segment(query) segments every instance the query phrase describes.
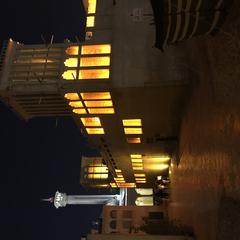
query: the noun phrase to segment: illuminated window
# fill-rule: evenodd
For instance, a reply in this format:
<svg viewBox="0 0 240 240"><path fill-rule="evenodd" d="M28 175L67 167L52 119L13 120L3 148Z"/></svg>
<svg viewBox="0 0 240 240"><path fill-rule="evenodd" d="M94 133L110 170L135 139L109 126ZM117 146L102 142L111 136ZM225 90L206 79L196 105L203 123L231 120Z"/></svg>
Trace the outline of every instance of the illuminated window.
<svg viewBox="0 0 240 240"><path fill-rule="evenodd" d="M141 159L131 159L132 163L142 163L144 161Z"/></svg>
<svg viewBox="0 0 240 240"><path fill-rule="evenodd" d="M111 52L111 45L109 44L105 44L101 45L83 45L81 49L81 54L83 55L100 54L110 54Z"/></svg>
<svg viewBox="0 0 240 240"><path fill-rule="evenodd" d="M110 100L107 100L103 101L85 101L85 105L88 107L112 107L113 105L112 101Z"/></svg>
<svg viewBox="0 0 240 240"><path fill-rule="evenodd" d="M130 157L133 158L142 158L142 155L140 154L131 154Z"/></svg>
<svg viewBox="0 0 240 240"><path fill-rule="evenodd" d="M92 179L107 179L108 178L108 174L89 174L88 173L87 178Z"/></svg>
<svg viewBox="0 0 240 240"><path fill-rule="evenodd" d="M80 66L83 67L101 66L110 66L110 57L108 56L104 57L82 57L80 60Z"/></svg>
<svg viewBox="0 0 240 240"><path fill-rule="evenodd" d="M124 178L114 178L114 179L116 182L123 181L124 181Z"/></svg>
<svg viewBox="0 0 240 240"><path fill-rule="evenodd" d="M142 134L142 128L124 128L125 135L126 134Z"/></svg>
<svg viewBox="0 0 240 240"><path fill-rule="evenodd" d="M132 163L132 166L135 167L142 167L143 166L142 163Z"/></svg>
<svg viewBox="0 0 240 240"><path fill-rule="evenodd" d="M136 184L134 183L117 183L118 187L123 188L135 188L136 186Z"/></svg>
<svg viewBox="0 0 240 240"><path fill-rule="evenodd" d="M83 100L98 100L107 99L111 99L111 97L110 92L87 92L85 93L81 93L81 96Z"/></svg>
<svg viewBox="0 0 240 240"><path fill-rule="evenodd" d="M147 176L143 173L135 173L134 176L137 177L144 177Z"/></svg>
<svg viewBox="0 0 240 240"><path fill-rule="evenodd" d="M69 55L78 55L79 49L79 47L77 46L70 46L72 47L68 47L66 50L66 53Z"/></svg>
<svg viewBox="0 0 240 240"><path fill-rule="evenodd" d="M78 59L76 58L69 58L65 60L64 65L67 67L77 67L78 65Z"/></svg>
<svg viewBox="0 0 240 240"><path fill-rule="evenodd" d="M86 110L84 108L80 108L78 109L73 109L73 112L76 114L87 114Z"/></svg>
<svg viewBox="0 0 240 240"><path fill-rule="evenodd" d="M79 108L83 107L83 105L81 101L73 101L69 102L69 104L70 106L75 108Z"/></svg>
<svg viewBox="0 0 240 240"><path fill-rule="evenodd" d="M139 181L146 181L146 178L136 178L135 180L138 182Z"/></svg>
<svg viewBox="0 0 240 240"><path fill-rule="evenodd" d="M93 117L89 118L81 118L81 120L84 126L89 127L93 127L97 126L95 127L101 126L101 123L100 118L96 117Z"/></svg>
<svg viewBox="0 0 240 240"><path fill-rule="evenodd" d="M89 27L94 27L95 25L95 16L87 16L86 26Z"/></svg>
<svg viewBox="0 0 240 240"><path fill-rule="evenodd" d="M151 188L136 188L135 190L137 194L145 196L148 195L153 195L153 189Z"/></svg>
<svg viewBox="0 0 240 240"><path fill-rule="evenodd" d="M151 196L140 196L142 197L138 197L135 202L136 205L139 206L152 206L154 205L153 201L153 197Z"/></svg>
<svg viewBox="0 0 240 240"><path fill-rule="evenodd" d="M110 185L112 188L116 188L117 187L116 183L110 183Z"/></svg>
<svg viewBox="0 0 240 240"><path fill-rule="evenodd" d="M96 10L97 0L88 0L88 14L95 14L96 12Z"/></svg>
<svg viewBox="0 0 240 240"><path fill-rule="evenodd" d="M115 113L113 108L88 108L89 113L92 114L113 114Z"/></svg>
<svg viewBox="0 0 240 240"><path fill-rule="evenodd" d="M143 167L133 167L133 170L143 170Z"/></svg>
<svg viewBox="0 0 240 240"><path fill-rule="evenodd" d="M130 143L134 144L141 143L141 138L127 138L127 142Z"/></svg>
<svg viewBox="0 0 240 240"><path fill-rule="evenodd" d="M90 69L85 70L80 70L79 73L79 79L108 79L110 74L110 73L109 69Z"/></svg>
<svg viewBox="0 0 240 240"><path fill-rule="evenodd" d="M123 178L123 175L121 174L117 174L117 178Z"/></svg>
<svg viewBox="0 0 240 240"><path fill-rule="evenodd" d="M65 71L62 75L62 77L66 80L72 80L76 79L76 70L69 70Z"/></svg>
<svg viewBox="0 0 240 240"><path fill-rule="evenodd" d="M123 171L120 169L115 169L116 174L117 173L121 173Z"/></svg>
<svg viewBox="0 0 240 240"><path fill-rule="evenodd" d="M98 135L99 134L104 134L104 129L102 128L86 128L87 133L90 134L94 135L94 134Z"/></svg>
<svg viewBox="0 0 240 240"><path fill-rule="evenodd" d="M136 183L146 183L146 181L142 181L138 180L140 181L136 181Z"/></svg>
<svg viewBox="0 0 240 240"><path fill-rule="evenodd" d="M76 93L67 93L63 96L67 99L70 100L79 100L79 95Z"/></svg>
<svg viewBox="0 0 240 240"><path fill-rule="evenodd" d="M123 126L133 126L137 127L138 126L142 126L142 120L140 119L125 119L127 120L122 120L123 124Z"/></svg>
<svg viewBox="0 0 240 240"><path fill-rule="evenodd" d="M105 166L94 166L92 167L88 167L87 170L88 173L108 173L108 168Z"/></svg>

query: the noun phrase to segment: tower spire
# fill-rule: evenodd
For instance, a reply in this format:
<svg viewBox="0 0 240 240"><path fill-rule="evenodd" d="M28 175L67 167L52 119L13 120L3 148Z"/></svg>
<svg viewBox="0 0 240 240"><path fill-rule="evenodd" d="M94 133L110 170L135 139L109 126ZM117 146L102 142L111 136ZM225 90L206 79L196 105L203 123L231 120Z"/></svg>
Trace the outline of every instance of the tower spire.
<svg viewBox="0 0 240 240"><path fill-rule="evenodd" d="M43 201L49 202L53 202L55 200L53 199L55 198L51 197L46 199L40 199Z"/></svg>

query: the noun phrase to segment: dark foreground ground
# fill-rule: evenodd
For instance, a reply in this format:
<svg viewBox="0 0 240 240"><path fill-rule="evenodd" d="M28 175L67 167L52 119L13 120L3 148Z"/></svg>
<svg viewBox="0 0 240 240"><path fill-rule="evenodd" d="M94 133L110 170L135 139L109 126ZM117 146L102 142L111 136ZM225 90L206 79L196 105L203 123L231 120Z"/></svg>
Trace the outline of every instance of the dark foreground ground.
<svg viewBox="0 0 240 240"><path fill-rule="evenodd" d="M172 168L172 190L170 216L175 219L179 219L184 223L193 226L196 236L198 240L219 239L217 240L228 239L232 240L240 238L240 1L235 0L223 26L215 37L204 36L188 42L192 47L192 52L189 53L192 63L191 69L196 75L196 79L193 79L191 95L186 108L181 128L179 156L180 156L180 164Z"/></svg>

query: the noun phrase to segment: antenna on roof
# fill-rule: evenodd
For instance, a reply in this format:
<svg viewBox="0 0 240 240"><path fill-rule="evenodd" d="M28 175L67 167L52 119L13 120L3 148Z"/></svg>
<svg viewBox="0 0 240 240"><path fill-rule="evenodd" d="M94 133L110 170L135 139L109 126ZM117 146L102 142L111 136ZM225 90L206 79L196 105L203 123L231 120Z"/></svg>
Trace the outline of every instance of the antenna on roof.
<svg viewBox="0 0 240 240"><path fill-rule="evenodd" d="M42 201L53 202L54 201L53 197L52 197L45 199L41 199Z"/></svg>
<svg viewBox="0 0 240 240"><path fill-rule="evenodd" d="M54 35L51 36L50 44L53 44Z"/></svg>

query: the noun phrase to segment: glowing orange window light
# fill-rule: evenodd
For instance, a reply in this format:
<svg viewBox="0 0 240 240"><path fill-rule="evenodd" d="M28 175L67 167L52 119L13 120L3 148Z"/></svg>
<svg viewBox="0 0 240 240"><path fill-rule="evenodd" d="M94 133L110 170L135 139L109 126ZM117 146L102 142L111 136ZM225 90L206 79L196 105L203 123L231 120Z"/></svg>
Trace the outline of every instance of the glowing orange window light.
<svg viewBox="0 0 240 240"><path fill-rule="evenodd" d="M126 134L142 134L142 128L124 128L125 135Z"/></svg>
<svg viewBox="0 0 240 240"><path fill-rule="evenodd" d="M81 96L83 100L98 100L107 99L111 99L111 97L110 92L87 92L85 93L81 93Z"/></svg>
<svg viewBox="0 0 240 240"><path fill-rule="evenodd" d="M79 51L79 46L71 46L66 49L66 53L69 55L78 55Z"/></svg>
<svg viewBox="0 0 240 240"><path fill-rule="evenodd" d="M118 187L123 188L135 188L136 186L136 184L134 183L117 183Z"/></svg>
<svg viewBox="0 0 240 240"><path fill-rule="evenodd" d="M135 182L139 183L146 183L146 181L142 181L139 180Z"/></svg>
<svg viewBox="0 0 240 240"><path fill-rule="evenodd" d="M95 25L95 16L87 16L86 26L89 27L94 27Z"/></svg>
<svg viewBox="0 0 240 240"><path fill-rule="evenodd" d="M115 181L124 181L124 178L114 178Z"/></svg>
<svg viewBox="0 0 240 240"><path fill-rule="evenodd" d="M117 174L117 178L123 178L123 175L121 174Z"/></svg>
<svg viewBox="0 0 240 240"><path fill-rule="evenodd" d="M108 168L105 166L94 166L92 167L88 167L88 173L108 173Z"/></svg>
<svg viewBox="0 0 240 240"><path fill-rule="evenodd" d="M96 10L97 0L88 0L88 14L95 14L96 12Z"/></svg>
<svg viewBox="0 0 240 240"><path fill-rule="evenodd" d="M141 159L131 159L132 163L142 163L144 161Z"/></svg>
<svg viewBox="0 0 240 240"><path fill-rule="evenodd" d="M113 108L88 108L89 113L92 114L113 114L115 113Z"/></svg>
<svg viewBox="0 0 240 240"><path fill-rule="evenodd" d="M135 178L136 181L146 181L146 178Z"/></svg>
<svg viewBox="0 0 240 240"><path fill-rule="evenodd" d="M110 54L111 52L111 45L109 44L104 44L100 45L83 45L81 48L81 54L83 55L100 54Z"/></svg>
<svg viewBox="0 0 240 240"><path fill-rule="evenodd" d="M96 127L101 126L101 123L100 118L96 117L92 117L88 118L81 118L81 120L84 126L89 127Z"/></svg>
<svg viewBox="0 0 240 240"><path fill-rule="evenodd" d="M141 138L127 138L127 142L130 143L134 144L141 143Z"/></svg>
<svg viewBox="0 0 240 240"><path fill-rule="evenodd" d="M135 173L134 176L137 177L145 177L146 176L145 173Z"/></svg>
<svg viewBox="0 0 240 240"><path fill-rule="evenodd" d="M85 101L85 105L88 107L112 107L113 105L112 101L110 100L107 100L103 101Z"/></svg>
<svg viewBox="0 0 240 240"><path fill-rule="evenodd" d="M101 66L110 66L110 57L108 56L104 57L82 57L80 60L80 66L83 67Z"/></svg>
<svg viewBox="0 0 240 240"><path fill-rule="evenodd" d="M67 67L77 67L78 65L78 58L69 58L65 60L64 65Z"/></svg>
<svg viewBox="0 0 240 240"><path fill-rule="evenodd" d="M91 135L94 135L105 134L104 129L102 128L86 128L87 133Z"/></svg>
<svg viewBox="0 0 240 240"><path fill-rule="evenodd" d="M115 169L116 174L117 173L121 173L123 171L120 169Z"/></svg>
<svg viewBox="0 0 240 240"><path fill-rule="evenodd" d="M137 127L138 126L142 126L142 120L140 119L125 119L127 120L122 120L123 124L123 126L133 126Z"/></svg>
<svg viewBox="0 0 240 240"><path fill-rule="evenodd" d="M116 183L110 183L110 185L112 188L116 188L117 187Z"/></svg>
<svg viewBox="0 0 240 240"><path fill-rule="evenodd" d="M140 154L130 154L130 157L133 158L142 158L142 155Z"/></svg>
<svg viewBox="0 0 240 240"><path fill-rule="evenodd" d="M76 79L76 70L69 70L65 71L62 75L62 77L66 80L72 80Z"/></svg>
<svg viewBox="0 0 240 240"><path fill-rule="evenodd" d="M70 100L79 100L80 99L78 94L76 93L67 93L63 96L67 99Z"/></svg>
<svg viewBox="0 0 240 240"><path fill-rule="evenodd" d="M87 114L86 110L83 108L76 108L78 109L73 109L73 112L76 114Z"/></svg>
<svg viewBox="0 0 240 240"><path fill-rule="evenodd" d="M79 79L108 79L110 75L110 73L109 69L89 69L85 70L80 70L79 73Z"/></svg>
<svg viewBox="0 0 240 240"><path fill-rule="evenodd" d="M73 101L69 102L69 104L70 106L75 108L79 108L83 107L83 103L80 101Z"/></svg>
<svg viewBox="0 0 240 240"><path fill-rule="evenodd" d="M108 174L89 174L87 175L88 179L107 179L108 178Z"/></svg>
<svg viewBox="0 0 240 240"><path fill-rule="evenodd" d="M135 167L142 167L144 165L141 163L132 163L132 166Z"/></svg>
<svg viewBox="0 0 240 240"><path fill-rule="evenodd" d="M143 167L133 167L133 170L143 170Z"/></svg>

